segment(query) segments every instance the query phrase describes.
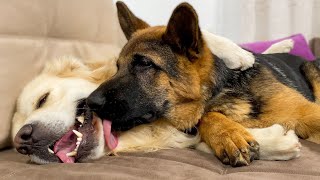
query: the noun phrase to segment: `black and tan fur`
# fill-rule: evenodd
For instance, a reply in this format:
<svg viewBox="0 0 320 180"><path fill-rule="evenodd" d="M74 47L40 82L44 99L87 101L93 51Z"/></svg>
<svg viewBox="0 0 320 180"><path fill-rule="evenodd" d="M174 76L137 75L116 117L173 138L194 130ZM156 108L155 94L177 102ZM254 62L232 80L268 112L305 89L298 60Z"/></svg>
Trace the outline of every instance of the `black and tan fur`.
<svg viewBox="0 0 320 180"><path fill-rule="evenodd" d="M268 64L269 60L295 59L302 62L299 58L286 54L262 55L256 55L257 62L254 67L245 71L229 70L223 62L211 53L201 35L197 15L193 8L187 3L180 4L174 11L167 26L150 27L145 22L134 16L124 3L117 2L118 14L121 26L129 41L121 51L118 61L118 73L109 81L104 83L88 97L87 103L100 117L112 120L114 129L130 129L136 125L153 121L157 119L165 119L173 124L177 128L183 130L193 127L199 123L200 134L203 140L216 152L216 156L225 163L234 166L248 165L254 159L258 158L258 145L254 138L248 133L245 127L266 127L276 123L283 125L288 129L293 129L300 137L320 144L320 106L310 100L314 96L309 93L309 86L299 84L299 79L295 79L284 71L275 68L272 64ZM316 97L319 97L319 76L313 77L314 73L306 74L310 79ZM317 67L309 71L320 72Z"/></svg>

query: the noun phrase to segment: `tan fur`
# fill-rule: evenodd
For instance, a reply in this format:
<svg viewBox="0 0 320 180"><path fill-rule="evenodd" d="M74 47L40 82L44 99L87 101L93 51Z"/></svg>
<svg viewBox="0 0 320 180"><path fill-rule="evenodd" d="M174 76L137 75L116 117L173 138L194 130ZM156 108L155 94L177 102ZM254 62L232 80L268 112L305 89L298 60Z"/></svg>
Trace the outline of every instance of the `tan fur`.
<svg viewBox="0 0 320 180"><path fill-rule="evenodd" d="M59 59L57 59L46 64L42 72L43 73L45 73L57 76L62 78L75 77L86 79L92 82L97 83L101 83L105 80L107 80L111 77L116 73L117 69L115 65L116 61L116 58L115 58L104 60L96 61L98 60L87 61L82 63L77 59L73 57L62 57ZM71 60L66 60L66 59L70 59Z"/></svg>
<svg viewBox="0 0 320 180"><path fill-rule="evenodd" d="M75 119L77 100L88 96L100 84L97 82L102 82L111 77L116 69L114 62L91 61L83 63L79 59L68 57L61 57L63 58L48 62L40 75L38 76L25 87L18 100L17 108L12 121L12 139L23 125L35 122L43 125L47 127L52 131L61 134L65 133L75 123ZM119 135L119 145L111 152L105 145L105 140L103 134L101 119L93 118L93 126L94 132L90 135L94 136L93 140L98 144L92 149L89 155L82 161L96 159L106 154L113 153L142 151L147 152L161 149L176 148L182 148L189 147L196 144L200 141L200 135L192 136L178 130L167 121L162 120L146 125L142 125ZM43 94L50 91L50 97L41 109L35 109L34 105ZM31 160L36 163L43 164L49 163L46 159L42 159L35 155L30 155ZM97 70L100 71L101 75L94 74Z"/></svg>
<svg viewBox="0 0 320 180"><path fill-rule="evenodd" d="M192 146L200 142L200 135L193 136L183 133L177 129L165 119L160 119L155 122L151 124L147 124L138 126L126 132L122 132L119 138L119 143L116 149L112 151L112 153L127 152L133 152L142 151L146 152L155 151L162 149L177 148L183 148Z"/></svg>
<svg viewBox="0 0 320 180"><path fill-rule="evenodd" d="M223 162L227 163L230 161L231 164L237 164L236 160L237 161L250 162L250 158L248 150L250 145L247 143L258 143L254 139L252 135L242 126L231 119L229 119L224 115L220 113L212 112L202 117L199 128L203 140L212 148L213 148L217 156L220 157Z"/></svg>
<svg viewBox="0 0 320 180"><path fill-rule="evenodd" d="M148 57L154 57L153 55L158 53L156 49L159 48L159 45L149 45L148 41L166 43L171 49L167 51L167 54L174 53L178 61L172 65L177 67L177 72L180 78L174 78L163 72L160 74L152 85L160 89L166 89L168 93L166 98L170 103L170 107L163 116L169 120L177 129L187 129L198 124L200 119L200 134L202 138L216 153L219 158L226 163L230 163L234 166L248 165L252 158L257 158L257 152L259 147L252 136L244 127L267 127L278 122L290 129L294 129L296 133L302 137L307 138L315 142L319 142L319 138L320 128L315 124L320 121L316 116L307 116L307 109L311 109L316 112L319 112L316 105L308 101L296 91L282 84L274 77L272 73L262 67L257 76L253 77L247 85L250 91L256 96L260 98L263 105L257 117L250 114L254 105L246 96L240 97L228 95L228 89L222 89L217 96L212 97L212 88L218 86L219 76L223 76L214 65L216 60L201 35L198 24L198 18L194 9L188 3L182 3L174 10L167 26L165 27L151 27L147 26L139 27L132 35L120 54L119 63L125 65L131 63L133 54L138 53ZM117 3L117 6L125 6L130 16L119 16L120 20L126 19L128 21L121 21L120 23L125 33L133 33L126 30L126 26L131 23L135 27L139 26L140 19L136 17L132 17L133 15L123 3ZM284 47L290 47L284 51L292 49L292 43L290 42L284 46L278 44L268 50L271 52L276 52ZM152 60L157 64L162 64L166 62L166 58L157 57ZM150 93L150 98L158 95ZM122 70L124 75L126 70ZM255 155L251 156L252 151ZM124 9L117 9L121 11Z"/></svg>
<svg viewBox="0 0 320 180"><path fill-rule="evenodd" d="M309 82L313 90L313 91L315 98L315 102L318 104L320 104L320 70L318 66L317 68L314 62L305 62L302 67L303 72L304 70L305 75Z"/></svg>
<svg viewBox="0 0 320 180"><path fill-rule="evenodd" d="M170 109L169 116L149 124L139 126L120 134L118 147L112 152L151 151L169 148L182 148L197 144L200 140L200 136L190 136L177 129L187 129L196 125L201 118L200 131L202 137L212 148L217 150L217 156L223 156L223 150L227 150L228 155L232 156L239 152L238 148L240 147L242 159L234 159L248 162L248 149L251 142L255 143L253 138L243 126L231 120L238 118L241 121L250 108L245 101L237 100L235 102L234 109L225 115L215 112L210 112L203 116L204 112L204 101L209 99L208 93L209 88L215 85L214 77L220 75L215 73L212 63L214 59L204 40L199 54L196 48L197 44L193 44L188 50L188 57L176 53L179 62L178 69L180 73L184 72L185 78L174 80L168 77L165 73L161 73L158 78L154 83L161 88L166 88L168 91L168 98L174 106ZM62 89L58 94L53 97L50 105L45 105L44 108L35 110L31 108L35 105L27 105L28 102L37 102L40 96L52 89L42 89L38 92L44 83L53 79L57 82L71 80L85 82L89 87L84 95L80 86L75 86L73 94L77 93L82 94L80 98L84 98L96 87L101 83L109 79L116 72L115 61L99 61L82 63L78 60L66 58L62 59L47 65L36 81L31 82L25 89L18 103L19 108L15 114L13 122L14 126L12 134L15 135L21 126L27 123L37 121L41 118L44 123L55 131L61 131L63 133L61 129L68 129L74 124L75 114L74 110L76 99L69 98L72 94L64 95L69 89ZM124 26L121 27L126 30L126 37L131 39L123 49L118 62L120 67L129 63L134 51L141 53L148 50L144 55L154 60L154 63L159 64L163 63L162 59L145 43L150 40L156 40L162 38L164 33L167 31L166 27L149 27L146 23L137 19L134 15L129 13L130 19L132 20L134 27ZM95 159L102 156L105 145L103 135L101 122L95 119L95 142L99 145L90 151L91 155L87 159ZM54 112L64 113L70 115L66 118L59 117L60 123L59 127L56 126L56 117L52 118L43 118ZM31 158L38 163L47 163L32 154ZM58 104L58 109L45 109ZM120 18L120 23L124 23L128 19L124 18ZM279 137L277 134L276 139L284 136L283 131ZM69 87L65 84L61 84L61 88ZM244 52L244 56L248 58L248 52ZM67 112L65 112L66 108L74 109ZM253 63L249 63L245 68L250 67ZM295 138L293 144L299 144ZM63 107L66 103L69 107ZM273 145L269 141L267 145ZM243 140L242 134L246 135ZM34 112L41 112L39 115ZM196 34L200 35L201 31ZM225 109L229 108L221 106ZM248 62L253 62L252 59ZM106 149L107 153L110 151Z"/></svg>
<svg viewBox="0 0 320 180"><path fill-rule="evenodd" d="M116 68L114 63L109 63L115 67L110 66L106 66L106 63L102 61L91 61L82 63L79 59L64 57L56 61L48 62L42 73L33 81L27 85L19 99L17 111L14 116L13 121L12 138L24 124L29 123L32 119L39 120L43 119L42 123L46 123L53 129L57 126L53 123L57 122L56 118L49 116L56 109L45 109L48 108L53 108L55 102L59 102L59 114L63 114L68 109L63 105L66 103L60 95L54 95L54 98L46 104L46 108L38 111L38 116L30 115L34 113L26 109L30 108L26 102L37 102L42 93L47 91L46 89L40 90L44 87L47 88L45 83L54 84L51 78L56 79L60 79L56 82L65 81L71 78L70 84L80 79L88 81L101 82L100 79L96 81L90 77L93 72L102 68L106 68L103 76L96 76L106 80L111 77L103 78L112 73ZM155 151L160 149L189 147L197 144L200 140L200 136L191 136L180 131L166 119L160 119L153 123L139 126L134 128L129 131L121 133L119 137L119 146L111 152L106 149L106 154L113 153L144 151L144 152ZM274 147L267 151L261 150L266 155L261 158L276 160L287 160L298 156L299 150L293 148L286 151L289 156L274 156L285 147L281 144L272 144L276 139L283 140L288 137L281 130L280 133L270 136L269 140L265 142L263 138L258 139L262 145ZM95 148L87 159L96 159L104 155L104 150L105 144L102 135L102 129L100 121L96 119L94 121L96 131L94 135L99 143L99 147ZM181 111L176 114L186 113L189 115L196 111L200 111L194 114L201 114L202 109L200 104L190 103L190 107L185 104L181 107L177 106L176 111ZM31 158L34 162L42 164L49 162L32 155ZM292 135L289 147L295 147L300 142ZM164 75L163 80L158 82L160 86L166 86L167 82ZM75 88L74 94L83 93L84 89ZM59 119L65 122L69 120L72 125L74 117L65 119ZM257 136L261 136L260 129L252 133ZM195 122L190 121L190 124L179 128L191 127ZM60 88L65 94L68 90L63 88L63 84ZM72 99L68 99L69 103L75 103ZM190 119L198 119L201 117L190 117ZM96 83L90 92L95 87L100 84ZM74 116L74 111L69 114ZM67 105L73 108L73 104ZM183 118L179 123L183 124ZM34 117L30 120L29 116ZM57 128L55 131L62 130ZM52 88L48 87L49 91ZM36 95L33 97L33 92ZM183 88L190 88L186 86ZM174 119L181 119L179 117ZM295 153L291 154L293 150Z"/></svg>

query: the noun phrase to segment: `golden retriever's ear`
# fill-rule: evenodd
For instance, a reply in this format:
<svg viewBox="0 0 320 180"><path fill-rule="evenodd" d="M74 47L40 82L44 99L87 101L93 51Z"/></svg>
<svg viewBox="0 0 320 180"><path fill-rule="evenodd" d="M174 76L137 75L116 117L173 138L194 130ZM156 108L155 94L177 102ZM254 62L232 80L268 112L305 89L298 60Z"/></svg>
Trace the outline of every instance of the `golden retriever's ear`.
<svg viewBox="0 0 320 180"><path fill-rule="evenodd" d="M88 71L89 69L90 68L86 67L84 63L80 60L76 58L72 57L61 57L61 58L51 61L47 62L42 72L43 73L50 74L61 77L65 77L74 76L74 74L85 71Z"/></svg>
<svg viewBox="0 0 320 180"><path fill-rule="evenodd" d="M116 4L117 8L119 22L122 29L128 41L133 33L140 29L144 29L149 27L149 25L145 22L134 15L126 5L126 4L120 1L119 0Z"/></svg>
<svg viewBox="0 0 320 180"><path fill-rule="evenodd" d="M110 79L117 71L116 60L116 58L112 58L114 59L109 59L106 61L95 61L97 62L92 61L88 63L84 63L91 69L91 71L90 75L93 80L98 83L101 83L105 81Z"/></svg>
<svg viewBox="0 0 320 180"><path fill-rule="evenodd" d="M66 57L62 57L62 58L52 61L48 62L45 66L44 70L41 72L44 74L48 74L63 78L73 77L77 77L88 80L95 83L101 83L109 79L115 74L117 70L116 63L116 58L113 58L100 61L95 61L95 60L83 62L81 60L74 58Z"/></svg>

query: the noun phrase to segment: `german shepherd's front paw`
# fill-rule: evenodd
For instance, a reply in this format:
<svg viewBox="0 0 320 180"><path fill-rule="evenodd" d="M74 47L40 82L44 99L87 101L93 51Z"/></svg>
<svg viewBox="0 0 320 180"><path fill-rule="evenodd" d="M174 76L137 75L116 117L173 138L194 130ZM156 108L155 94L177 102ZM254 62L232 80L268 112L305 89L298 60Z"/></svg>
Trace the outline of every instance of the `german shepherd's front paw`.
<svg viewBox="0 0 320 180"><path fill-rule="evenodd" d="M199 126L199 130L201 137L205 143L211 147L214 151L216 156L225 164L229 164L235 167L249 165L251 161L255 159L259 159L259 145L252 135L241 125L238 123L233 121L222 114L217 112L210 112L203 117L200 122Z"/></svg>
<svg viewBox="0 0 320 180"><path fill-rule="evenodd" d="M212 146L212 147L215 152L216 156L225 164L227 164L236 167L249 165L254 159L259 159L259 145L249 133L244 133L244 134L237 132L227 132L229 133L223 133L219 138L215 138L212 143L216 145Z"/></svg>

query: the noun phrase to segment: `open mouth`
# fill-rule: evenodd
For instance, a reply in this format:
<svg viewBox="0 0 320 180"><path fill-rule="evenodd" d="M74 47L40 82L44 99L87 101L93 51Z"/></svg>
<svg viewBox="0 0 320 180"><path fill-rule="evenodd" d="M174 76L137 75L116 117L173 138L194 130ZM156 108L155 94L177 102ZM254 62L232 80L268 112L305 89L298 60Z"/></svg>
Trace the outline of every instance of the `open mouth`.
<svg viewBox="0 0 320 180"><path fill-rule="evenodd" d="M98 131L103 131L103 135L104 139L106 145L110 151L114 150L118 144L118 138L115 131L122 131L130 129L141 124L151 123L155 117L155 113L151 112L147 113L143 116L139 118L135 118L131 121L128 121L133 123L131 124L125 123L123 124L114 122L112 125L112 122L106 119L102 120L89 109L83 101L78 105L77 109L82 109L76 113L76 117L74 125L61 137L50 146L48 148L49 153L53 154L59 158L62 163L73 163L81 161L82 158L90 155L91 150L99 143L97 139L100 137Z"/></svg>
<svg viewBox="0 0 320 180"><path fill-rule="evenodd" d="M49 152L56 155L63 163L73 163L75 162L88 152L87 146L94 141L93 136L97 135L98 127L98 123L102 123L102 127L105 142L109 149L109 150L113 150L117 147L118 141L116 134L112 130L111 125L111 121L106 120L102 120L95 115L88 109L83 112L83 113L76 117L76 121L73 127L68 131L50 147L48 149Z"/></svg>

